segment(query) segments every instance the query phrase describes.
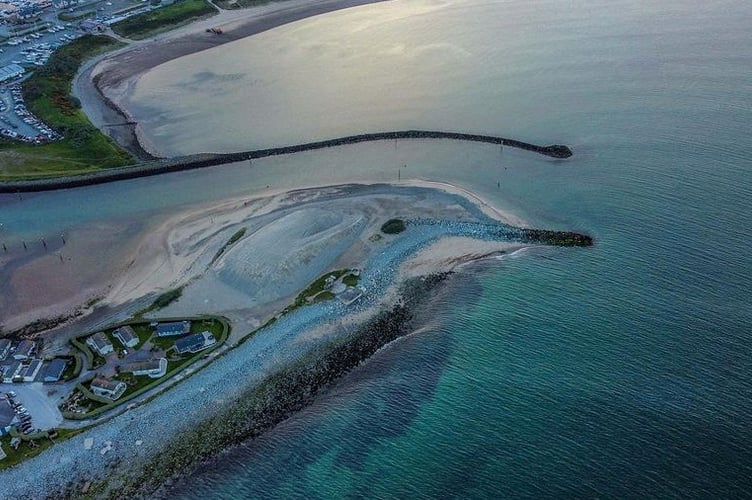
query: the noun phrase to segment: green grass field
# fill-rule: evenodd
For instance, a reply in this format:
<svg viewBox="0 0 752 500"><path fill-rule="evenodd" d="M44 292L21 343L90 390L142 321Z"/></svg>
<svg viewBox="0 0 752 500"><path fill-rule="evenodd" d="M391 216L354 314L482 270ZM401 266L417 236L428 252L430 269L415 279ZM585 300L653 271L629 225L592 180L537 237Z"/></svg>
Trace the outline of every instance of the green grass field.
<svg viewBox="0 0 752 500"><path fill-rule="evenodd" d="M129 18L112 25L113 31L121 36L136 40L144 39L159 33L167 31L186 24L196 19L217 14L217 10L205 0L177 0L172 4L138 15Z"/></svg>
<svg viewBox="0 0 752 500"><path fill-rule="evenodd" d="M33 444L24 439L16 451L10 446L11 436L7 435L0 439L0 444L7 455L5 459L0 462L0 470L11 467L19 463L43 452L57 442L63 441L81 432L81 429L76 430L68 429L59 429L57 438L52 439L46 438L35 439Z"/></svg>
<svg viewBox="0 0 752 500"><path fill-rule="evenodd" d="M132 157L92 125L81 109L79 101L70 95L70 88L73 77L84 60L122 46L115 39L103 36L84 36L56 51L48 62L23 83L24 94L27 106L40 119L66 137L62 140L43 145L30 145L7 140L0 140L0 180L26 179L83 173L111 167L125 166L132 163Z"/></svg>

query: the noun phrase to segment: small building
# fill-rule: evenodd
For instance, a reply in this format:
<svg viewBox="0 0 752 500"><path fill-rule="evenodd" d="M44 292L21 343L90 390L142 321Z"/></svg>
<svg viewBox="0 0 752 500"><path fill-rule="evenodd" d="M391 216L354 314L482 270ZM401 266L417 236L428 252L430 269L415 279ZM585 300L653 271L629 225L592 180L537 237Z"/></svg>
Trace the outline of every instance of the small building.
<svg viewBox="0 0 752 500"><path fill-rule="evenodd" d="M0 83L22 76L25 72L25 69L21 66L17 64L11 64L6 66L0 67Z"/></svg>
<svg viewBox="0 0 752 500"><path fill-rule="evenodd" d="M103 356L113 352L114 348L111 342L104 332L98 332L87 338L86 343L88 345L98 353Z"/></svg>
<svg viewBox="0 0 752 500"><path fill-rule="evenodd" d="M151 360L137 361L120 366L120 371L123 372L131 373L135 376L142 376L147 375L151 378L160 378L166 374L168 362L166 358L160 358Z"/></svg>
<svg viewBox="0 0 752 500"><path fill-rule="evenodd" d="M112 400L116 400L123 395L127 387L125 383L118 381L110 380L97 376L90 384L91 391L96 395L106 397Z"/></svg>
<svg viewBox="0 0 752 500"><path fill-rule="evenodd" d="M176 322L158 323L156 327L157 335L160 337L177 336L186 334L190 332L191 325L191 321L182 321L180 322Z"/></svg>
<svg viewBox="0 0 752 500"><path fill-rule="evenodd" d="M8 339L0 339L0 361L5 360L10 352L12 342Z"/></svg>
<svg viewBox="0 0 752 500"><path fill-rule="evenodd" d="M325 281L323 287L325 290L329 290L337 280L337 277L334 275L330 275L325 278Z"/></svg>
<svg viewBox="0 0 752 500"><path fill-rule="evenodd" d="M106 28L106 26L94 19L87 19L82 21L79 26L82 31L88 34L98 34L103 32Z"/></svg>
<svg viewBox="0 0 752 500"><path fill-rule="evenodd" d="M16 360L25 360L31 358L36 350L36 343L32 341L28 340L22 340L18 345L15 350L12 357Z"/></svg>
<svg viewBox="0 0 752 500"><path fill-rule="evenodd" d="M1 366L0 369L2 372L2 383L12 383L17 375L21 369L21 361L15 361L9 364Z"/></svg>
<svg viewBox="0 0 752 500"><path fill-rule="evenodd" d="M41 359L33 359L26 369L23 375L23 382L33 382L36 378L40 371L42 367L43 363Z"/></svg>
<svg viewBox="0 0 752 500"><path fill-rule="evenodd" d="M67 366L67 362L63 359L59 358L55 358L46 365L43 370L42 381L45 383L52 383L56 382L60 380Z"/></svg>
<svg viewBox="0 0 752 500"><path fill-rule="evenodd" d="M124 347L130 348L134 347L139 343L139 339L132 327L128 325L117 328L114 330L113 334Z"/></svg>
<svg viewBox="0 0 752 500"><path fill-rule="evenodd" d="M216 340L210 332L206 331L200 333L194 334L179 340L175 341L175 347L179 354L190 353L196 353L205 349L215 344Z"/></svg>

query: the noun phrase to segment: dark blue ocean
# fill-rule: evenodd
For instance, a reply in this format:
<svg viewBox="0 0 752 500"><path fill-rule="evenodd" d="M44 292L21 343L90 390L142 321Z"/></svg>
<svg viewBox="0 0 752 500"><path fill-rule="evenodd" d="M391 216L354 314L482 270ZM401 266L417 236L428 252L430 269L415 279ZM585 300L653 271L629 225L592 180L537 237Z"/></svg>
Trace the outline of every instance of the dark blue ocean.
<svg viewBox="0 0 752 500"><path fill-rule="evenodd" d="M532 142L569 144L576 153L570 161L554 162L504 150L495 166L480 173L471 170L472 152L453 170L490 200L517 211L538 226L580 230L594 235L598 244L589 249L543 249L467 267L436 293L425 328L383 350L303 411L260 438L225 453L193 475L173 493L182 498L563 498L582 497L735 498L752 496L752 137L752 1L657 1L572 2L547 0L530 2L440 2L411 18L399 17L400 29L448 30L446 43L456 41L465 50L477 39L501 49L503 56L466 65L468 86L456 85L439 98L467 103L455 128L495 132ZM473 99L482 86L484 98L495 96L493 117ZM433 128L407 109L409 120L396 123ZM387 15L373 22L397 22Z"/></svg>

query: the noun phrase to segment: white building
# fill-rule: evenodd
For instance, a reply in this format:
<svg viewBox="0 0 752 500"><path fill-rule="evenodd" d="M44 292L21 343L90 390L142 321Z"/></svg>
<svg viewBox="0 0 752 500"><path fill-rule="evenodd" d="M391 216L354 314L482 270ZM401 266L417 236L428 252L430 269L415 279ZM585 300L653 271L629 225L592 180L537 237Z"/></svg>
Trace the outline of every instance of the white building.
<svg viewBox="0 0 752 500"><path fill-rule="evenodd" d="M25 72L24 68L17 64L11 64L0 68L0 83L22 76Z"/></svg>
<svg viewBox="0 0 752 500"><path fill-rule="evenodd" d="M159 359L147 360L134 362L123 365L120 369L121 372L131 373L135 376L142 376L147 375L151 378L160 378L166 374L168 362L166 358L161 358Z"/></svg>
<svg viewBox="0 0 752 500"><path fill-rule="evenodd" d="M111 342L103 332L98 332L87 338L86 343L88 345L98 353L103 356L113 352L114 348Z"/></svg>
<svg viewBox="0 0 752 500"><path fill-rule="evenodd" d="M109 380L101 377L97 377L91 382L90 387L91 391L96 395L106 397L113 400L117 400L125 391L127 387L125 383L118 381Z"/></svg>

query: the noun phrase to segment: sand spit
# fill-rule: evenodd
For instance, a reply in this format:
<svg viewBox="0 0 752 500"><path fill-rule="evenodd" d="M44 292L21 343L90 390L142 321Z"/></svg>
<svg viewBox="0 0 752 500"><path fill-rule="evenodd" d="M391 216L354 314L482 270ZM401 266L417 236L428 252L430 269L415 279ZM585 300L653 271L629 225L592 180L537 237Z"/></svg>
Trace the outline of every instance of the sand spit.
<svg viewBox="0 0 752 500"><path fill-rule="evenodd" d="M393 216L438 217L453 220L469 219L484 214L498 221L515 225L522 223L510 214L501 213L483 201L476 206L460 195L469 196L464 190L450 185L413 181L410 187L393 187L385 185L326 186L294 191L270 191L254 197L231 199L205 206L188 207L178 213L124 226L118 221L81 227L69 236L65 246L48 253L40 253L4 264L0 270L8 287L0 300L1 326L6 331L12 331L36 320L70 315L81 309L88 314L87 303L98 298L97 308L115 311L149 296L195 281L204 274L211 259L232 234L243 226L248 228L247 240L255 242L255 252L275 252L279 238L284 238L294 213L299 228L307 228L308 222L328 213L347 214L351 223L358 225L357 234L352 236L349 246L333 251L337 238L317 254L321 262L294 276L294 266L283 272L278 270L272 281L280 281L287 272L286 294L271 293L255 302L262 309L250 316L257 317L278 306L268 298L274 295L277 301L283 301L317 275L326 271L326 266L354 267L383 242L369 240L383 221ZM186 288L186 299L175 312L209 312L213 306L202 291L211 287L224 289L221 297L243 302L242 294L232 293L226 282L234 258L243 259L239 251L229 252L216 264L224 276L224 281L212 271L199 284ZM300 233L298 241L288 240L284 247L301 251L305 246L310 251L324 242L309 238L306 246L301 241L309 237ZM51 331L46 337L52 338L62 331L69 337L76 328L63 328ZM279 226L263 241L264 228ZM257 278L271 280L269 274Z"/></svg>
<svg viewBox="0 0 752 500"><path fill-rule="evenodd" d="M293 381L272 390L291 395L258 416L256 431L270 427L291 411L310 401L314 394L387 343L412 331L403 282L432 283L422 278L454 270L465 263L530 246L513 238L520 232L487 214L500 214L487 205L484 211L465 197L434 188L351 184L272 193L253 198L240 198L188 209L150 224L128 236L111 235L110 243L131 258L103 294L101 306L115 315L167 288L184 285L183 297L159 313L168 316L208 313L221 314L230 319L234 331L227 345L234 346L195 374L178 374L184 380L146 404L137 399L136 406L18 466L0 473L0 497L35 498L40 492L50 495L65 489L75 496L79 484L110 482L109 487L138 476L165 447L185 446L180 436L191 436L197 425L234 412L235 405L251 391L263 391L269 380L287 380L285 374L294 373ZM360 268L360 283L365 295L352 304L331 300L303 307L282 316L239 345L239 338L281 311L311 280L335 268ZM401 217L408 222L405 232L394 235L383 234L379 229L388 218ZM92 267L79 279L104 284L114 270ZM16 271L14 293L20 296L30 268L21 265ZM59 332L47 332L48 345L64 345L64 336ZM245 234L217 257L217 253L241 227ZM346 359L347 363L321 365L321 352L329 359ZM86 318L68 326L67 334L79 333ZM61 293L54 303L68 306L68 296ZM202 448L189 462L217 449ZM368 349L362 349L361 329L368 340ZM230 444L225 432L219 446ZM88 252L86 243L77 250L83 255ZM306 378L310 367L317 381ZM101 233L91 232L92 239L100 239ZM309 380L297 386L295 380Z"/></svg>

